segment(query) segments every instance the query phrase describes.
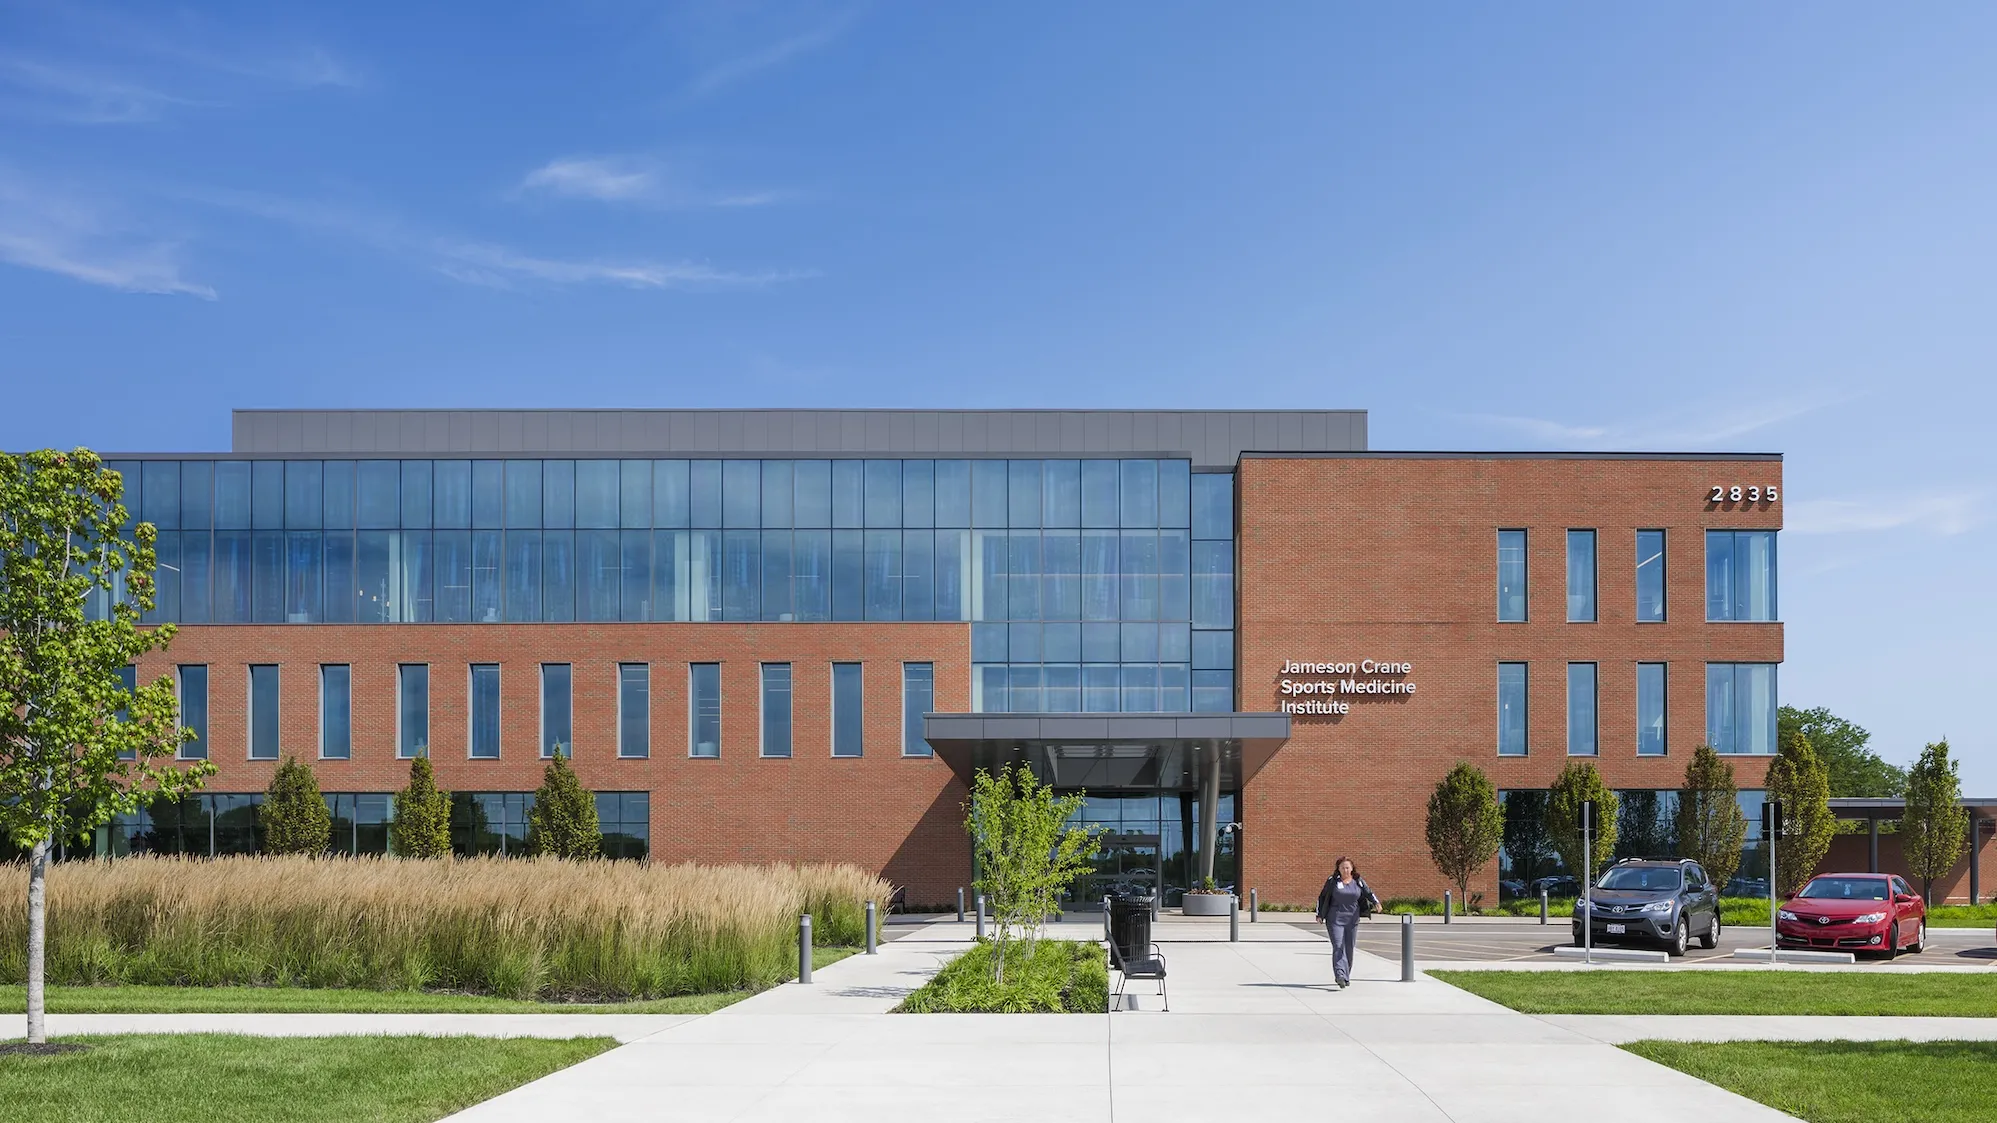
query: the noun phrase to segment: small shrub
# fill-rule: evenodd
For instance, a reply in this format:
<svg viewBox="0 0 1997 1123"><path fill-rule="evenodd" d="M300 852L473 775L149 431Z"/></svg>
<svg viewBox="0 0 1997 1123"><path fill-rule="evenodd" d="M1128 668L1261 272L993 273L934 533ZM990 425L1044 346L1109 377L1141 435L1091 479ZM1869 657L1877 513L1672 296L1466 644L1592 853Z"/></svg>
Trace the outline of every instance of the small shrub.
<svg viewBox="0 0 1997 1123"><path fill-rule="evenodd" d="M1031 942L1009 942L1002 951L1006 958L1003 983L997 982L994 959L1001 947L990 940L983 941L950 963L894 1009L901 1013L1102 1013L1107 1010L1108 975L1106 950L1097 943L1042 938Z"/></svg>
<svg viewBox="0 0 1997 1123"><path fill-rule="evenodd" d="M528 849L530 854L570 859L601 857L602 841L593 794L583 788L558 745L556 754L546 768L543 785L536 791L534 803L528 813Z"/></svg>
<svg viewBox="0 0 1997 1123"><path fill-rule="evenodd" d="M257 812L265 839L265 848L268 853L318 855L326 852L330 840L331 816L311 769L293 757L287 757L277 771Z"/></svg>
<svg viewBox="0 0 1997 1123"><path fill-rule="evenodd" d="M437 789L432 765L426 754L412 759L409 785L394 795L390 839L391 848L399 856L417 858L438 858L450 855L450 793Z"/></svg>

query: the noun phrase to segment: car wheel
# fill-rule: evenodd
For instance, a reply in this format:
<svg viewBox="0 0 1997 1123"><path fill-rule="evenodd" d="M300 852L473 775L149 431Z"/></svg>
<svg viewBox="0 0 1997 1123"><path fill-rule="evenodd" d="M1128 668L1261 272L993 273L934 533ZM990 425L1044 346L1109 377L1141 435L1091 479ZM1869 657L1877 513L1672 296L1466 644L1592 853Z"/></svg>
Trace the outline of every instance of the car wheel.
<svg viewBox="0 0 1997 1123"><path fill-rule="evenodd" d="M1586 946L1582 932L1575 931L1572 936L1572 946L1579 947Z"/></svg>
<svg viewBox="0 0 1997 1123"><path fill-rule="evenodd" d="M1718 945L1720 937L1721 925L1717 909L1711 916L1707 930L1700 938L1701 949L1714 950Z"/></svg>
<svg viewBox="0 0 1997 1123"><path fill-rule="evenodd" d="M1685 919L1682 915L1673 935L1669 940L1667 951L1672 957L1682 957L1688 952L1690 940L1690 928Z"/></svg>
<svg viewBox="0 0 1997 1123"><path fill-rule="evenodd" d="M1917 954L1924 951L1926 942L1926 929L1925 922L1923 918L1918 925L1916 941L1909 945L1907 951Z"/></svg>
<svg viewBox="0 0 1997 1123"><path fill-rule="evenodd" d="M1883 958L1888 961L1895 959L1899 953L1898 938L1898 921L1889 923L1886 933L1886 942L1883 952Z"/></svg>

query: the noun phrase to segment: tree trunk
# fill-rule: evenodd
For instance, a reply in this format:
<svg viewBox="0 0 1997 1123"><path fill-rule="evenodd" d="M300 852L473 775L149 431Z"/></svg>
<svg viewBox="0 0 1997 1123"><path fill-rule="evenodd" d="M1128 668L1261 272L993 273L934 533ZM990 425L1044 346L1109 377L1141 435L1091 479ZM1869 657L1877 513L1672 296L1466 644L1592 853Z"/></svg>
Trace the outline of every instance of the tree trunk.
<svg viewBox="0 0 1997 1123"><path fill-rule="evenodd" d="M32 1045L46 1042L45 996L46 875L50 844L44 840L35 843L31 852L29 867L27 975L27 1041Z"/></svg>

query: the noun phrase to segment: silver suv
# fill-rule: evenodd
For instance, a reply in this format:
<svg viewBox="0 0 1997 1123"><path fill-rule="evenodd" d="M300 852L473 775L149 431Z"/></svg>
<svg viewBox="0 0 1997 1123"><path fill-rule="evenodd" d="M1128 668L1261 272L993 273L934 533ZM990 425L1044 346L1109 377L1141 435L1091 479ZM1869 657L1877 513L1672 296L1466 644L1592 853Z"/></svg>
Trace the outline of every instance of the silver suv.
<svg viewBox="0 0 1997 1123"><path fill-rule="evenodd" d="M1717 889L1695 861L1626 859L1606 870L1591 895L1592 905L1577 898L1571 928L1574 945L1582 945L1584 915L1590 924L1594 943L1634 940L1663 943L1672 956L1682 956L1687 950L1691 939L1696 938L1705 950L1717 947L1721 927Z"/></svg>

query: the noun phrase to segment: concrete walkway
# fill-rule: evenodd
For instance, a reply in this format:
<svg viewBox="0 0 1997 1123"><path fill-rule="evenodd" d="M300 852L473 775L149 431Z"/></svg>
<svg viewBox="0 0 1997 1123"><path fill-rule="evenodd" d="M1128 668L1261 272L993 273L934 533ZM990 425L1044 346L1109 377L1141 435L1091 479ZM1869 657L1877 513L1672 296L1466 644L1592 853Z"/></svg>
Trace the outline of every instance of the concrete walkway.
<svg viewBox="0 0 1997 1123"><path fill-rule="evenodd" d="M1171 1013L1162 1013L1149 985L1133 983L1145 1009L1107 1015L888 1015L888 1009L967 945L968 927L945 922L902 936L872 957L856 956L820 971L812 986L787 985L634 1042L452 1116L454 1123L542 1123L545 1119L755 1121L830 1121L932 1116L956 1121L1211 1120L1242 1111L1348 1116L1386 1123L1521 1123L1571 1114L1576 1102L1658 1102L1702 1123L1794 1123L1789 1117L1544 1019L1518 1014L1431 979L1400 984L1397 964L1362 954L1351 990L1332 988L1325 941L1288 926L1243 925L1243 943L1229 943L1196 925L1180 943L1169 921L1157 931L1171 964ZM1100 926L1072 922L1058 934L1092 939Z"/></svg>
<svg viewBox="0 0 1997 1123"><path fill-rule="evenodd" d="M557 1039L608 1036L625 1043L640 1040L696 1018L690 1015L602 1014L568 1013L543 1014L297 1013L210 1013L206 1014L49 1014L48 1021L50 1037L115 1034L216 1033L287 1037L371 1035L525 1037Z"/></svg>

